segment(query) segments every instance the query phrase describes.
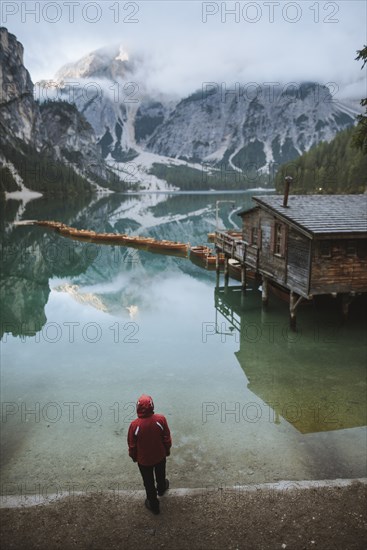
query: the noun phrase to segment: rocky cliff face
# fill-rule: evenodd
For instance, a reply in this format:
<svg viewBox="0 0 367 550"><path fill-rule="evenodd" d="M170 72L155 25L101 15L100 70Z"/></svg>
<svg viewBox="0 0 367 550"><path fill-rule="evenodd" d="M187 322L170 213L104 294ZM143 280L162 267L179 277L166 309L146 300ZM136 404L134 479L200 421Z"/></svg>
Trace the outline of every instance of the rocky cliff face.
<svg viewBox="0 0 367 550"><path fill-rule="evenodd" d="M58 159L70 162L85 170L93 170L94 166L102 166L102 159L96 143L96 137L93 128L79 112L75 106L68 103L58 102L49 102L41 105L41 114L43 123L47 131L47 139L50 145L53 149Z"/></svg>
<svg viewBox="0 0 367 550"><path fill-rule="evenodd" d="M260 169L268 168L272 164L279 164L294 159L320 141L330 141L337 132L355 123L354 111L348 107L334 102L328 89L315 83L308 83L282 93L281 91L258 88L255 97L251 98L242 93L223 95L222 91L214 88L211 93L198 92L180 102L166 121L161 124L147 143L147 148L154 153L171 157L177 157L197 162L228 163L231 168L244 170L253 163Z"/></svg>
<svg viewBox="0 0 367 550"><path fill-rule="evenodd" d="M39 108L34 99L33 95L34 87L29 74L23 64L23 47L17 40L15 36L11 34L4 28L0 28L0 49L1 79L0 86L1 90L0 103L0 121L2 140L12 141L13 138L17 138L29 144L30 143L38 149L42 146L42 142L45 136L41 118Z"/></svg>
<svg viewBox="0 0 367 550"><path fill-rule="evenodd" d="M147 141L158 127L166 120L177 102L162 94L152 94L146 87L144 76L147 70L142 59L130 56L119 46L94 51L76 62L64 66L56 73L54 82L43 81L38 83L40 99L56 97L64 101L73 102L91 125L96 133L102 156L116 162L128 162L144 149Z"/></svg>
<svg viewBox="0 0 367 550"><path fill-rule="evenodd" d="M150 96L140 75L142 63L140 59L129 59L126 53L119 47L96 50L73 64L69 64L59 69L53 82L43 81L38 83L40 99L56 97L61 100L74 103L96 132L102 156L120 162L129 161L146 142L160 124L166 120L171 110L171 102L166 98L158 99Z"/></svg>
<svg viewBox="0 0 367 550"><path fill-rule="evenodd" d="M55 169L52 165L54 161L58 162L57 167L66 181L71 173L70 180L77 179L74 192L91 188L96 183L103 186L109 186L109 174L103 161L94 130L75 106L67 102L47 102L41 105L34 99L34 86L28 71L23 64L23 46L4 28L0 28L0 73L1 77L0 116L1 138L0 163L1 191L13 191L15 187L20 190L26 188L47 192L47 188L44 184L45 180L51 182L55 180ZM47 174L47 166L53 171L53 175ZM115 188L118 178L114 177ZM59 184L58 192L63 185ZM56 186L50 189L55 192Z"/></svg>

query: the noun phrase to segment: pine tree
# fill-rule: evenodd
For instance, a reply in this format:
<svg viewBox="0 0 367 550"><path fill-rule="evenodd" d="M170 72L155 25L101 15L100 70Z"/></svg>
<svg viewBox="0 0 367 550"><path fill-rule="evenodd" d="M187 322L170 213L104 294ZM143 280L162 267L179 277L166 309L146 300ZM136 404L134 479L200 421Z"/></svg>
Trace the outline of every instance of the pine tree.
<svg viewBox="0 0 367 550"><path fill-rule="evenodd" d="M358 115L358 124L356 128L353 140L353 145L359 149L365 154L367 155L367 98L363 98L360 103L362 107L366 107L366 110L364 114ZM367 46L365 45L363 49L357 50L357 54L356 60L364 60L361 68L362 71L367 62Z"/></svg>
<svg viewBox="0 0 367 550"><path fill-rule="evenodd" d="M351 127L337 134L330 143L322 142L294 161L289 165L285 164L280 167L275 178L275 186L278 192L283 192L284 176L296 174L292 186L292 192L304 194L321 193L334 193L338 194L353 193L363 193L367 186L367 156L360 150L353 146L355 128Z"/></svg>

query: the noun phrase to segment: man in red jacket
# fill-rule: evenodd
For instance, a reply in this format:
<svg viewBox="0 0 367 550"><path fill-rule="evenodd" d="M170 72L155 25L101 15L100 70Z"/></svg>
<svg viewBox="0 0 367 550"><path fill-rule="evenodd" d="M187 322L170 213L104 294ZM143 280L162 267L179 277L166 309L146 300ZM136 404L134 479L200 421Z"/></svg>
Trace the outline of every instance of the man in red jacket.
<svg viewBox="0 0 367 550"><path fill-rule="evenodd" d="M172 444L170 432L166 418L163 415L154 413L154 404L152 398L147 395L142 395L137 402L137 410L138 418L131 422L129 429L127 438L129 451L129 455L135 463L137 462L142 476L147 497L145 501L145 506L155 514L159 514L159 503L157 495L162 496L169 487L169 481L165 478L166 468L166 456L170 456L170 449ZM157 490L155 486L154 473L157 485Z"/></svg>

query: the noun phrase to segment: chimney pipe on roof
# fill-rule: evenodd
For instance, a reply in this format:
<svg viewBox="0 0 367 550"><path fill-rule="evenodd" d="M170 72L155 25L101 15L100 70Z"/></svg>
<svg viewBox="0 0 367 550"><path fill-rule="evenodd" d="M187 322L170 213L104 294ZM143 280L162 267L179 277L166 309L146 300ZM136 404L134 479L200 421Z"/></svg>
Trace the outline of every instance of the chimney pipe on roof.
<svg viewBox="0 0 367 550"><path fill-rule="evenodd" d="M288 207L288 199L290 184L292 183L293 179L291 176L286 176L285 179L285 185L283 201L283 207L286 208Z"/></svg>

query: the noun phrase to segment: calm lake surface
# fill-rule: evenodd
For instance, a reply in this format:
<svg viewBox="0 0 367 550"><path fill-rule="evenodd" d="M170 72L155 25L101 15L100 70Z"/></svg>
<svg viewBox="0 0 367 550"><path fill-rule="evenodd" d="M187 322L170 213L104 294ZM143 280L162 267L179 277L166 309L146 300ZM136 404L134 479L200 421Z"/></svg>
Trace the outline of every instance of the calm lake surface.
<svg viewBox="0 0 367 550"><path fill-rule="evenodd" d="M234 279L225 290L222 275L217 288L215 271L207 271L186 258L160 255L136 249L72 241L38 226L14 226L11 221L23 219L56 219L80 228L131 233L198 244L207 243L207 233L215 230L216 224L230 228L240 224L230 202L220 202L216 221L216 201L234 201L238 210L250 206L253 192L230 194L181 194L111 195L90 203L35 200L20 208L16 201L7 202L2 224L1 347L1 398L2 404L1 471L2 495L49 494L65 491L141 488L140 473L127 454L126 437L129 424L135 416L135 399L143 392L153 396L156 411L166 415L172 432L173 448L167 467L172 487L218 487L289 480L351 478L366 477L366 321L358 304L352 304L349 323L342 325L337 303L310 305L298 309L298 333L288 331L288 306L272 296L266 312L261 309L261 294L254 285L242 296Z"/></svg>

